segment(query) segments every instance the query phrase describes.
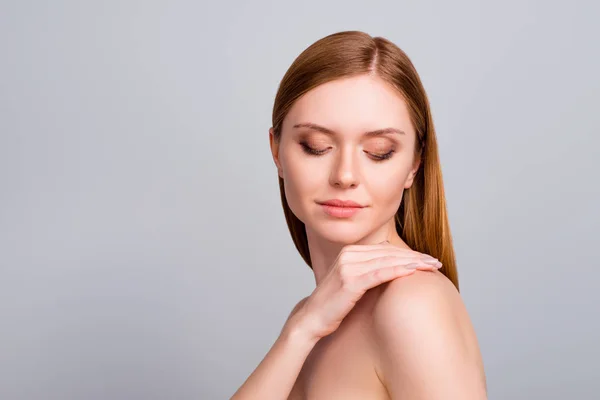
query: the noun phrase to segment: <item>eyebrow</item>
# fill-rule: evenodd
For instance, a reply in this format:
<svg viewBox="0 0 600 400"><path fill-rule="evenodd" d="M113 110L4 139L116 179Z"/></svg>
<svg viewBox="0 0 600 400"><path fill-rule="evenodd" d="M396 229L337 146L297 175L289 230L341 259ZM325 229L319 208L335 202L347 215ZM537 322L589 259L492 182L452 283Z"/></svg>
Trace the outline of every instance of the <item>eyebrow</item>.
<svg viewBox="0 0 600 400"><path fill-rule="evenodd" d="M328 128L312 123L298 123L293 126L293 128L307 128L321 132L328 135L335 135L336 132ZM377 130L365 132L364 135L371 137L380 135L388 133L395 133L403 135L406 135L406 133L399 129L391 127L386 128L378 129Z"/></svg>

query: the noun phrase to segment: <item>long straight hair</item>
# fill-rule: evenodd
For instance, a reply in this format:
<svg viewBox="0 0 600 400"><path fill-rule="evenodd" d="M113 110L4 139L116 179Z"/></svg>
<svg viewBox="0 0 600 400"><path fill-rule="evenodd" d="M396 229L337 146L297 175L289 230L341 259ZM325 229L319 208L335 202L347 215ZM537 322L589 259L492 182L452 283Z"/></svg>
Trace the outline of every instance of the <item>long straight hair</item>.
<svg viewBox="0 0 600 400"><path fill-rule="evenodd" d="M272 119L275 142L279 142L284 118L296 100L304 94L320 85L338 79L367 74L378 76L397 90L407 104L412 123L417 135L415 155L420 157L421 163L411 187L404 192L402 201L395 215L395 226L399 235L413 250L428 254L440 260L443 265L440 271L459 289L455 256L448 219L441 168L438 153L436 136L429 101L419 76L409 57L398 46L383 37L373 37L361 31L344 31L329 35L313 43L296 58L283 77L275 97ZM279 177L280 194L286 221L294 243L304 261L312 268L305 226L294 214L289 206L285 195L283 178Z"/></svg>

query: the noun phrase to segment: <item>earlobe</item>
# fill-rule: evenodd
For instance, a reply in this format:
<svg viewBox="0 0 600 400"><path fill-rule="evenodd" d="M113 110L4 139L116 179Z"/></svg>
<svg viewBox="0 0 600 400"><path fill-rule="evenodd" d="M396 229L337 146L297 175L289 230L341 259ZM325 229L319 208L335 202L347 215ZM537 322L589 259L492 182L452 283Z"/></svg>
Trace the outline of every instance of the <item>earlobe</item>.
<svg viewBox="0 0 600 400"><path fill-rule="evenodd" d="M413 169L410 171L409 175L405 184L405 189L407 189L411 187L414 181L414 179L419 170L421 162L421 160L420 155L415 161Z"/></svg>
<svg viewBox="0 0 600 400"><path fill-rule="evenodd" d="M417 168L412 170L409 175L407 180L405 184L405 189L409 189L412 185L414 181L414 179L418 171L418 167L419 169L418 165Z"/></svg>

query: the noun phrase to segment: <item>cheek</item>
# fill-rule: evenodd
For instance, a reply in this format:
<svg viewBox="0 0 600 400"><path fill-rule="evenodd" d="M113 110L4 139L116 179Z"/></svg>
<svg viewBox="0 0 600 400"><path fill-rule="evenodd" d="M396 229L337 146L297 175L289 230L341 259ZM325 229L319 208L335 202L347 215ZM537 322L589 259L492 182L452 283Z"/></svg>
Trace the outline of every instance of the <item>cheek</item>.
<svg viewBox="0 0 600 400"><path fill-rule="evenodd" d="M368 178L365 182L368 186L368 191L372 198L373 202L383 208L397 209L401 202L404 190L404 184L407 178L409 172L408 167L403 164L387 169L382 169Z"/></svg>
<svg viewBox="0 0 600 400"><path fill-rule="evenodd" d="M381 185L371 186L370 193L372 197L375 204L379 204L380 206L385 207L389 205L393 207L399 206L402 198L404 188L402 183L398 180L392 180L394 181L389 181Z"/></svg>
<svg viewBox="0 0 600 400"><path fill-rule="evenodd" d="M299 193L304 193L309 194L322 185L322 178L323 170L322 165L311 161L297 152L291 151L286 148L286 149L283 155L282 163L284 178L289 184L290 188Z"/></svg>
<svg viewBox="0 0 600 400"><path fill-rule="evenodd" d="M304 203L318 200L318 194L321 189L322 192L323 182L323 169L308 161L300 155L285 151L282 155L282 162L284 185L285 194L289 206L292 211L301 221L305 222L304 214L306 214L305 207L310 206Z"/></svg>

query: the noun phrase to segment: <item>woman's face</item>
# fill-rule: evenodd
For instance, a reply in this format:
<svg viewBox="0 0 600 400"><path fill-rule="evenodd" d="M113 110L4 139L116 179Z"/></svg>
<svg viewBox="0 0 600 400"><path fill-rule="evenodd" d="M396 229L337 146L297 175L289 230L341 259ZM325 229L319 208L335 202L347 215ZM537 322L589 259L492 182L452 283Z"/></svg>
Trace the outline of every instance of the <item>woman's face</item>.
<svg viewBox="0 0 600 400"><path fill-rule="evenodd" d="M280 175L283 179L286 197L290 208L297 217L306 225L306 229L330 241L340 243L354 243L383 229L389 229L401 202L404 189L411 187L419 162L414 156L416 135L411 123L406 103L398 93L380 78L366 75L329 82L311 90L296 101L283 121L281 140L278 145L274 143L272 128L270 132L271 150ZM351 200L365 207L350 216L332 216L321 203L330 199ZM365 133L393 127L386 133Z"/></svg>

